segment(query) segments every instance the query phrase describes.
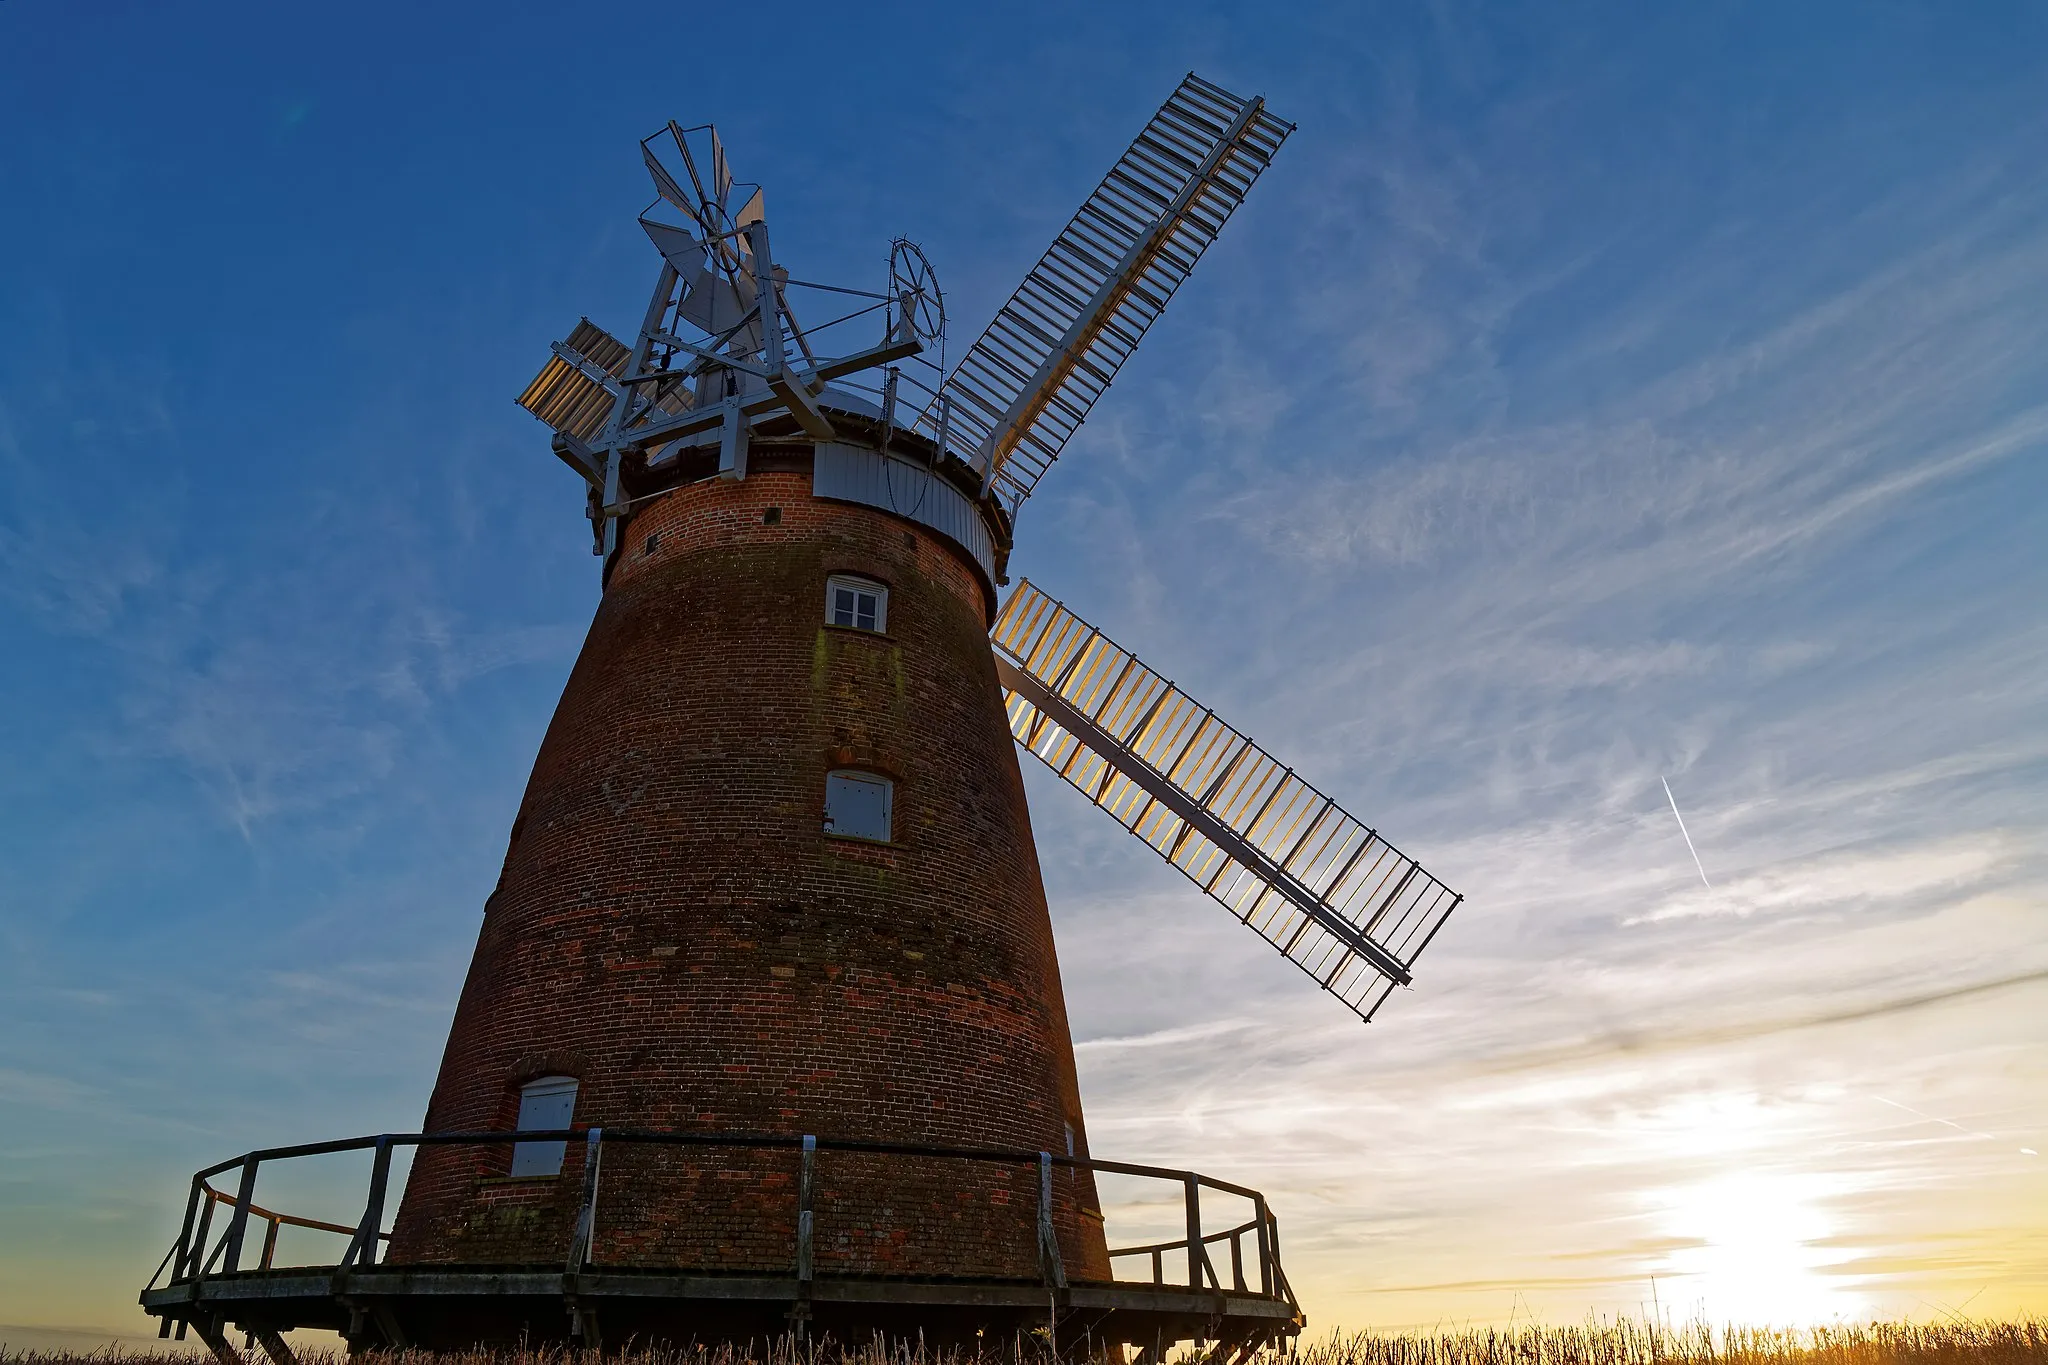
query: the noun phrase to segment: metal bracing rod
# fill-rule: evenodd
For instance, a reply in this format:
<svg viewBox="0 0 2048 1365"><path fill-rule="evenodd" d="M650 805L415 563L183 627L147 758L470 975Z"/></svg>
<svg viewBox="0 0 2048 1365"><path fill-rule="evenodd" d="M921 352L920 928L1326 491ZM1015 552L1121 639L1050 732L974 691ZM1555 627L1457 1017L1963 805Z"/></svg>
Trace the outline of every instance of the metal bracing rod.
<svg viewBox="0 0 2048 1365"><path fill-rule="evenodd" d="M616 439L632 414L634 391L630 384L619 388L604 434L603 485L599 503L600 524L597 528L596 552L608 558L617 547L618 529L617 515L611 510L620 500L620 482L623 454L616 446ZM674 267L664 258L657 284L625 370L626 377L637 377L644 374L653 334L659 330L679 276Z"/></svg>
<svg viewBox="0 0 2048 1365"><path fill-rule="evenodd" d="M600 446L618 449L639 449L718 427L723 419L717 405L711 405L619 432L616 437L607 436ZM904 341L887 343L840 358L826 360L815 368L789 371L794 380L805 386L922 353L924 344L913 338ZM741 404L741 411L749 418L784 408L783 400L771 390L747 399Z"/></svg>
<svg viewBox="0 0 2048 1365"><path fill-rule="evenodd" d="M698 358L680 372L668 371L650 372L649 377L670 377L692 378L718 368L736 368L754 372L754 368L730 353L715 349L727 345L752 321L759 316L758 306L750 306L732 325L712 336L709 349L686 342L668 331L657 331L652 339L658 344L677 346L696 351ZM624 380L630 385L638 380Z"/></svg>
<svg viewBox="0 0 2048 1365"><path fill-rule="evenodd" d="M690 353L713 368L726 368L764 379L768 378L771 372L765 367L684 339L665 331L658 331L653 336L653 341ZM683 373L672 371L652 371L646 374L622 382L630 385L671 377L684 377ZM756 315L750 311L743 320L725 335L735 333Z"/></svg>
<svg viewBox="0 0 2048 1365"><path fill-rule="evenodd" d="M1167 232L1180 221L1197 194L1207 186L1222 158L1235 149L1238 137L1264 107L1262 96L1249 99L1226 132L1165 211L1127 251L1120 262L994 426L985 457L991 470L1000 467L1076 365L1078 357L1105 327L1112 311L1159 255Z"/></svg>
<svg viewBox="0 0 2048 1365"><path fill-rule="evenodd" d="M1090 720L998 654L995 661L1000 682L1035 706L1076 738L1094 748L1105 761L1179 817L1197 826L1206 837L1314 919L1318 924L1368 961L1377 971L1404 986L1412 983L1412 976L1400 961L1360 932L1358 928L1327 907L1286 870L1198 805L1170 782L1143 768L1135 772L1115 762L1114 756L1122 747Z"/></svg>
<svg viewBox="0 0 2048 1365"><path fill-rule="evenodd" d="M806 433L817 439L829 439L836 433L809 390L807 376L819 369L816 358L788 310L774 271L767 222L758 220L745 228L753 257L754 305L733 331L755 316L759 319L763 341L762 364L758 367L685 341L666 332L656 332L657 339L687 351L704 361L764 378L775 398L793 414ZM808 366L801 376L785 362L784 322L787 316ZM737 471L738 459L721 456L721 472ZM644 429L633 434L644 438ZM729 436L723 445L733 445Z"/></svg>
<svg viewBox="0 0 2048 1365"><path fill-rule="evenodd" d="M768 227L764 220L750 225L747 230L753 255L753 272L756 296L755 307L759 310L762 326L764 360L769 374L778 374L783 367L784 345L782 321L769 250Z"/></svg>
<svg viewBox="0 0 2048 1365"><path fill-rule="evenodd" d="M600 366L572 348L565 342L550 342L551 351L589 380L597 384L616 398L620 391L621 385L618 379Z"/></svg>
<svg viewBox="0 0 2048 1365"><path fill-rule="evenodd" d="M603 446L609 448L613 444L612 438L636 416L637 396L633 384L650 372L647 364L650 350L662 330L661 325L670 306L680 275L665 257L641 327L629 353L611 415L604 432Z"/></svg>
<svg viewBox="0 0 2048 1365"><path fill-rule="evenodd" d="M805 358L806 364L814 367L817 359L810 346L805 331L792 312L788 303L784 283L774 282L773 292L782 316L788 320L789 331Z"/></svg>
<svg viewBox="0 0 2048 1365"><path fill-rule="evenodd" d="M781 282L785 288L800 288L813 289L849 295L887 302L892 298L889 294L791 278ZM846 316L859 316L860 312ZM863 308L862 313L872 310Z"/></svg>

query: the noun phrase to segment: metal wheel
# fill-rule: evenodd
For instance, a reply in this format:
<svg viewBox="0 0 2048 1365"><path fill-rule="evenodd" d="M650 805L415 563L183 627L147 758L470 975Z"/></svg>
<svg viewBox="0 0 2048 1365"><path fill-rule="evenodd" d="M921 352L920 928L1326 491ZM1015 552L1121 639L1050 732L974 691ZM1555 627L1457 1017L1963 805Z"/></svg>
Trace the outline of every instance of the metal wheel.
<svg viewBox="0 0 2048 1365"><path fill-rule="evenodd" d="M943 342L946 321L943 296L930 263L918 246L905 238L892 241L889 290L892 314L892 333L906 318L914 334L929 347Z"/></svg>

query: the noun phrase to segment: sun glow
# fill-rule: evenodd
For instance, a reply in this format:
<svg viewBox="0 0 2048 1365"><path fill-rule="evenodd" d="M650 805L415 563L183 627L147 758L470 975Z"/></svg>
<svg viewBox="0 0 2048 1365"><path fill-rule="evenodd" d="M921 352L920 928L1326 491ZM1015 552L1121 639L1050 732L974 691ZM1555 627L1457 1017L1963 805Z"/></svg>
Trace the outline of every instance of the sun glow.
<svg viewBox="0 0 2048 1365"><path fill-rule="evenodd" d="M1670 1248L1653 1272L1659 1280L1661 1310L1682 1320L1698 1316L1709 1321L1789 1325L1822 1322L1865 1311L1869 1298L1858 1289L1860 1278L1841 1269L1858 1254L1833 1243L1836 1229L1825 1201L1837 1191L1826 1178L1787 1174L1739 1173L1657 1192L1657 1223Z"/></svg>

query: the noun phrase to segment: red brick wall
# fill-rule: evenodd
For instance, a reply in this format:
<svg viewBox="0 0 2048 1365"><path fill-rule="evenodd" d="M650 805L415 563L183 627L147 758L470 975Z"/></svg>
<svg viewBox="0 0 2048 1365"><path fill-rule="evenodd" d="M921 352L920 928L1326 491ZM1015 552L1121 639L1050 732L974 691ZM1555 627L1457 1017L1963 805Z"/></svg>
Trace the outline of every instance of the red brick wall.
<svg viewBox="0 0 2048 1365"><path fill-rule="evenodd" d="M484 921L425 1122L430 1132L512 1127L519 1084L546 1073L579 1077L576 1125L786 1134L1041 1150L1086 1152L1068 1026L1024 795L985 633L991 602L970 560L934 533L873 509L812 499L807 471L692 484L646 506L624 527L624 548L538 757ZM1035 1275L1035 1172L825 1153L818 1158L817 1268ZM780 1269L791 1262L796 1159L607 1148L598 1263ZM581 1188L581 1154L574 1143L561 1178L506 1183L509 1150L426 1149L418 1159L399 1214L392 1260L559 1262ZM872 768L896 779L892 845L855 844L822 834L825 773L839 766ZM1107 1277L1093 1185L1060 1173L1057 1222L1070 1275ZM823 625L825 579L854 572L890 586L886 638Z"/></svg>

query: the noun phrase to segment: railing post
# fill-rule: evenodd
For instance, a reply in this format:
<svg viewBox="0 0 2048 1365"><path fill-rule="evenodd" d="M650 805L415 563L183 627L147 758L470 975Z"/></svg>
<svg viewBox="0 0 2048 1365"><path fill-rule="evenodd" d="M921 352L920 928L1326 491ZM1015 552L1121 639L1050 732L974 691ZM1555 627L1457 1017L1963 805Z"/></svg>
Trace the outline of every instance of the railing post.
<svg viewBox="0 0 2048 1365"><path fill-rule="evenodd" d="M572 1236L566 1269L569 1274L579 1273L591 1261L599 1190L603 1133L602 1126L593 1126L586 1131L584 1198Z"/></svg>
<svg viewBox="0 0 2048 1365"><path fill-rule="evenodd" d="M1184 1193L1188 1249L1188 1285L1199 1292L1204 1286L1203 1266L1204 1254L1202 1239L1198 1177L1191 1172L1185 1176Z"/></svg>
<svg viewBox="0 0 2048 1365"><path fill-rule="evenodd" d="M1268 1233L1271 1242L1274 1285L1273 1292L1291 1303L1295 1302L1293 1293L1284 1270L1279 1242L1277 1218L1269 1216Z"/></svg>
<svg viewBox="0 0 2048 1365"><path fill-rule="evenodd" d="M1236 1292L1243 1292L1246 1288L1244 1273L1241 1240L1242 1229L1232 1231L1230 1238L1231 1266L1233 1276L1233 1286Z"/></svg>
<svg viewBox="0 0 2048 1365"><path fill-rule="evenodd" d="M174 1282L188 1277L191 1256L190 1245L203 1194L204 1181L195 1175L178 1239L176 1251L172 1265Z"/></svg>
<svg viewBox="0 0 2048 1365"><path fill-rule="evenodd" d="M1041 1151L1039 1157L1038 1238L1042 1277L1047 1285L1059 1289L1066 1289L1066 1279L1053 1219L1052 1159L1049 1152Z"/></svg>
<svg viewBox="0 0 2048 1365"><path fill-rule="evenodd" d="M341 1266L345 1269L352 1265L372 1265L376 1263L391 1161L392 1138L387 1133L376 1138L368 1199L362 1221Z"/></svg>
<svg viewBox="0 0 2048 1365"><path fill-rule="evenodd" d="M802 1140L799 1175L796 1235L795 1277L801 1286L808 1286L814 1276L813 1251L813 1213L816 1136L807 1133Z"/></svg>
<svg viewBox="0 0 2048 1365"><path fill-rule="evenodd" d="M1261 1193L1255 1200L1260 1283L1260 1293L1270 1296L1274 1293L1274 1276L1273 1272L1274 1244L1269 1228L1269 1214L1265 1199Z"/></svg>
<svg viewBox="0 0 2048 1365"><path fill-rule="evenodd" d="M273 1216L267 1222L267 1229L259 1268L265 1270L273 1268L275 1252L281 1223L279 1219Z"/></svg>
<svg viewBox="0 0 2048 1365"><path fill-rule="evenodd" d="M204 1277L207 1254L207 1245L215 1202L210 1193L202 1194L202 1206L200 1210L192 1244L187 1278L196 1279Z"/></svg>
<svg viewBox="0 0 2048 1365"><path fill-rule="evenodd" d="M226 1236L226 1246L222 1269L222 1274L233 1274L239 1272L241 1256L259 1163L253 1155L246 1158L243 1164L235 1205Z"/></svg>

